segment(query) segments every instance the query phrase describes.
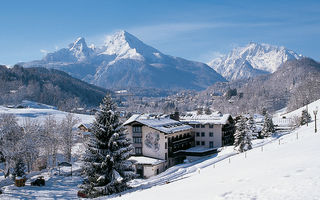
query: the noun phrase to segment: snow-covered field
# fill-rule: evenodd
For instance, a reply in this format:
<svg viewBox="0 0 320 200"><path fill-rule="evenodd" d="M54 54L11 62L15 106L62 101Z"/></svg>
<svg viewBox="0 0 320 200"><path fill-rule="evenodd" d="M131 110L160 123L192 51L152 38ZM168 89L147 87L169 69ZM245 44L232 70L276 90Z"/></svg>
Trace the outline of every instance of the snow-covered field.
<svg viewBox="0 0 320 200"><path fill-rule="evenodd" d="M316 135L314 132L314 121L307 126L303 126L288 134L280 135L262 140L254 140L254 149L244 153L238 154L230 147L223 149L220 153L192 163L186 163L172 167L157 176L147 179L138 179L131 182L133 188L121 194L114 195L107 197L102 197L98 199L123 199L127 200L168 199L211 199L232 199L236 200L247 199L268 199L273 200L290 199L320 199L320 159L318 158L320 154L320 130ZM46 187L31 187L29 180L26 187L18 188L12 185L4 187L4 194L0 195L0 199L77 199L78 184L80 184L82 179L78 176L65 176L53 175L51 172L45 171L41 174L46 178ZM78 145L74 152L81 151ZM79 169L78 163L74 168ZM31 176L31 180L37 177ZM320 120L317 120L319 125Z"/></svg>
<svg viewBox="0 0 320 200"><path fill-rule="evenodd" d="M20 125L23 124L25 119L28 118L32 120L35 120L39 122L43 122L49 115L53 116L57 121L60 121L69 113L61 111L58 110L45 108L46 109L38 108L9 108L2 106L0 106L0 114L12 114L16 116ZM75 114L75 117L79 118L79 123L83 123L87 124L93 122L94 118L94 116L93 115Z"/></svg>

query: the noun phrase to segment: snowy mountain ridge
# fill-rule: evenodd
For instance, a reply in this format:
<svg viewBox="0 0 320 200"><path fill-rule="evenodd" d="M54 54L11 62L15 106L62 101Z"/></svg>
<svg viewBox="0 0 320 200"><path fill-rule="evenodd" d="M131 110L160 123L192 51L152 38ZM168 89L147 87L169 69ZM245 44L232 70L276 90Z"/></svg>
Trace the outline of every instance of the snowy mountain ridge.
<svg viewBox="0 0 320 200"><path fill-rule="evenodd" d="M244 79L257 76L262 74L271 73L275 72L280 66L282 64L288 60L299 59L304 56L298 54L291 50L286 49L285 47L281 46L280 47L262 43L262 44L251 42L247 46L243 47L239 47L234 49L228 54L224 56L216 58L209 62L208 65L214 69L228 80L235 80Z"/></svg>
<svg viewBox="0 0 320 200"><path fill-rule="evenodd" d="M112 35L107 37L105 43L101 46L87 45L84 38L81 37L77 39L66 48L61 49L52 53L48 53L42 60L33 61L20 64L26 67L40 67L53 68L64 71L75 77L104 88L108 88L121 89L131 87L140 87L174 89L195 89L197 90L204 89L218 81L226 81L221 75L207 65L203 63L191 61L176 57L166 55L154 48L146 44L131 34L125 31L119 31Z"/></svg>

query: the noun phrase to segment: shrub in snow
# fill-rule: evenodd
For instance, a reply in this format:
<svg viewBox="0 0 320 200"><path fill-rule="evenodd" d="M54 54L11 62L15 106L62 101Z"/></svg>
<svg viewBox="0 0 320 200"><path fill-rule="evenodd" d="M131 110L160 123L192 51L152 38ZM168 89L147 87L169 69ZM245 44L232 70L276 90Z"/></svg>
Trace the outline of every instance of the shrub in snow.
<svg viewBox="0 0 320 200"><path fill-rule="evenodd" d="M308 114L307 110L302 110L302 114L299 121L299 125L301 126L306 124L308 124L306 123L311 121L311 117L309 113Z"/></svg>
<svg viewBox="0 0 320 200"><path fill-rule="evenodd" d="M126 183L136 177L132 163L127 160L131 155L133 148L127 138L123 128L119 121L118 116L114 111L115 110L115 106L111 99L110 95L107 95L100 106L100 110L96 114L92 129L93 136L88 143L86 152L83 158L84 163L83 168L83 173L85 176L85 180L83 184L79 186L82 190L78 191L87 195L87 197L96 197L120 192L126 190L128 187Z"/></svg>
<svg viewBox="0 0 320 200"><path fill-rule="evenodd" d="M251 130L249 130L247 124L246 125L246 120L243 116L239 116L236 125L236 130L234 136L235 140L234 145L235 146L234 148L240 152L246 151L252 149L251 136Z"/></svg>
<svg viewBox="0 0 320 200"><path fill-rule="evenodd" d="M273 132L274 134L275 130L274 125L271 117L268 113L267 115L266 113L264 122L263 127L261 132L261 136L264 137L268 137L272 135Z"/></svg>

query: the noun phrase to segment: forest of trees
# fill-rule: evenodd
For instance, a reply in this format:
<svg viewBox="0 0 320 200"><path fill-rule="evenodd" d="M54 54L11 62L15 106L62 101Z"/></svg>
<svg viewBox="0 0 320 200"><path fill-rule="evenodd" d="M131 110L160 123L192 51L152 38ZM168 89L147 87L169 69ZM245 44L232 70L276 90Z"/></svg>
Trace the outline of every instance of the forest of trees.
<svg viewBox="0 0 320 200"><path fill-rule="evenodd" d="M2 161L4 161L4 167L5 176L8 176L16 171L16 166L20 166L21 164L25 165L28 172L45 168L55 167L57 164L57 159L58 153L62 153L65 161L71 162L71 149L74 144L74 140L75 132L73 128L78 121L73 114L67 114L59 123L54 117L48 116L43 123L26 118L20 126L15 116L11 114L0 114L0 156Z"/></svg>
<svg viewBox="0 0 320 200"><path fill-rule="evenodd" d="M72 107L86 107L98 106L101 99L103 98L107 91L104 89L89 84L77 79L73 78L64 72L52 69L38 68L24 68L17 65L10 69L5 66L0 66L0 104L7 104L11 105L19 103L25 99L59 107L62 110L71 110L68 106L72 105Z"/></svg>

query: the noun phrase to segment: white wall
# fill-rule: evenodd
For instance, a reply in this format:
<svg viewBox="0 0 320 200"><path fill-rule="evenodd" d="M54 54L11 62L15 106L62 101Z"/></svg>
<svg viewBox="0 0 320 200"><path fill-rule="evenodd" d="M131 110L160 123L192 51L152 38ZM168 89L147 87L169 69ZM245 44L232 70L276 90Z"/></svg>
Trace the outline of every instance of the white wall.
<svg viewBox="0 0 320 200"><path fill-rule="evenodd" d="M209 142L212 141L214 142L214 148L217 148L222 146L222 125L214 125L213 128L209 128L209 124L205 124L205 128L194 128L193 131L195 132L195 136L196 146L202 146L201 143L203 140L205 143L205 145L203 147L209 148ZM213 137L210 137L208 133L213 132ZM202 138L201 134L203 131L205 134L204 138L203 136ZM201 133L200 134L200 136L197 136L197 132ZM197 145L197 141L201 142L200 143L200 145Z"/></svg>
<svg viewBox="0 0 320 200"><path fill-rule="evenodd" d="M151 157L165 160L165 154L169 152L167 151L169 150L165 149L165 142L167 142L167 139L165 139L165 135L159 131L156 130L148 127L147 126L143 126L142 129L142 153L144 156L148 156ZM159 140L157 138L158 136ZM147 137L150 136L152 137Z"/></svg>

